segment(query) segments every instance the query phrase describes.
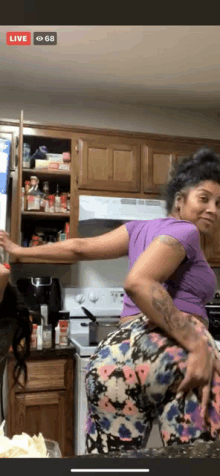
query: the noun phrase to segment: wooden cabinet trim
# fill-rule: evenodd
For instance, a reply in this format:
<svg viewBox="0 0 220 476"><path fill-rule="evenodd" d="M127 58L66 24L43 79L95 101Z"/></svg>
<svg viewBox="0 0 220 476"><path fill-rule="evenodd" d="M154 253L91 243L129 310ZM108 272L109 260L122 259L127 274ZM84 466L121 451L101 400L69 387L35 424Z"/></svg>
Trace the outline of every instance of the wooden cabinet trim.
<svg viewBox="0 0 220 476"><path fill-rule="evenodd" d="M56 391L46 392L25 393L23 394L16 394L16 400L19 401L25 401L25 406L41 405L42 403L45 405L58 404L60 399L60 397L65 395L65 391L61 391L55 390Z"/></svg>
<svg viewBox="0 0 220 476"><path fill-rule="evenodd" d="M169 142L176 143L179 149L185 146L190 146L193 144L197 147L205 144L208 146L217 146L220 150L220 141L217 139L203 138L184 136L177 136L161 134L137 132L135 131L124 131L116 129L94 128L82 126L77 126L54 124L47 124L39 122L28 121L24 121L24 128L32 129L34 131L46 130L55 132L57 136L57 131L68 133L70 135L74 133L80 134L103 135L111 137L112 136L125 137L136 140L139 139L143 141L151 141ZM19 121L11 119L0 119L0 131L3 130L6 132L12 128L14 128L17 132L19 129Z"/></svg>

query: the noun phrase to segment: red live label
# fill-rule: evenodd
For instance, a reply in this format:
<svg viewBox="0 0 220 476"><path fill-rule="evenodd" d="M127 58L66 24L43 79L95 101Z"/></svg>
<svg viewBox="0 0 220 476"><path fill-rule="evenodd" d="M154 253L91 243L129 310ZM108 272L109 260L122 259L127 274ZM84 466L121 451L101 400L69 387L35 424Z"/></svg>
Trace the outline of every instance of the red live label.
<svg viewBox="0 0 220 476"><path fill-rule="evenodd" d="M31 32L7 32L6 35L6 44L9 45L31 45Z"/></svg>

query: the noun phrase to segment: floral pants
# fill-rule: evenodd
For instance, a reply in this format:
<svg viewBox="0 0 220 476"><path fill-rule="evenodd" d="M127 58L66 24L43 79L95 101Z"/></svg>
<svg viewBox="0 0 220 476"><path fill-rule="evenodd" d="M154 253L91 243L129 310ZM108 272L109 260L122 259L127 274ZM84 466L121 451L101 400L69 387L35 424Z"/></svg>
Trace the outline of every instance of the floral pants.
<svg viewBox="0 0 220 476"><path fill-rule="evenodd" d="M114 451L145 448L152 427L153 421L157 418L162 439L165 446L191 442L199 439L207 441L220 439L220 378L215 371L213 378L209 405L206 420L201 417L198 393L196 389L183 396L176 394L176 390L186 371L187 352L160 329L150 324L148 318L144 315L134 320L122 325L99 344L94 355L90 359L86 374L86 388L88 404L88 409L86 435L86 453L107 453ZM211 342L215 345L211 336L204 326L198 322L198 331L204 328Z"/></svg>

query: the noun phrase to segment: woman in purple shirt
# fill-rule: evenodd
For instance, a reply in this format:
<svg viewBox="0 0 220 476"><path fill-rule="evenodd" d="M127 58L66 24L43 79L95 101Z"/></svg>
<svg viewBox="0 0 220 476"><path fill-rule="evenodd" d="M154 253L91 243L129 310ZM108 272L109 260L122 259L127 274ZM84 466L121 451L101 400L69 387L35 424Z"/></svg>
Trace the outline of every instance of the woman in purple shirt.
<svg viewBox="0 0 220 476"><path fill-rule="evenodd" d="M18 259L24 256L53 260L59 252L60 259L68 261L110 259L128 255L130 268L124 284L125 293L123 310L118 329L99 344L89 363L86 376L86 386L88 401L87 438L87 453L107 453L111 451L145 447L154 419L158 418L161 435L165 446L202 440L218 440L220 436L220 368L219 353L209 332L205 305L213 296L216 285L216 279L200 248L200 237L213 233L214 227L220 220L220 158L210 151L203 148L192 158L183 160L174 170L166 190L167 217L162 219L129 222L115 230L94 238L71 239L50 245L33 248L23 248L13 243L5 232L0 232L0 246Z"/></svg>

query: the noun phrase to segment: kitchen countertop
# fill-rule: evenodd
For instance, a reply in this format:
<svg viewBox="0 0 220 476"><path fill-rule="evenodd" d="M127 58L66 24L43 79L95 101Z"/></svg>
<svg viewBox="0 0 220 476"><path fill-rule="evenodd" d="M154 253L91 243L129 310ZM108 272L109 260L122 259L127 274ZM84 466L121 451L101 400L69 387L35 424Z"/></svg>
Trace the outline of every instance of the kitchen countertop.
<svg viewBox="0 0 220 476"><path fill-rule="evenodd" d="M76 350L76 348L73 343L72 345L71 343L66 346L62 346L56 345L55 346L51 348L37 349L33 349L31 350L31 354L29 358L41 357L42 358L48 358L67 357L71 357L75 354Z"/></svg>
<svg viewBox="0 0 220 476"><path fill-rule="evenodd" d="M206 442L199 440L191 444L185 444L168 447L156 448L152 448L140 450L126 451L111 452L106 454L88 454L80 456L80 455L76 458L116 458L114 459L123 458L188 458L220 458L220 441L216 441Z"/></svg>
<svg viewBox="0 0 220 476"><path fill-rule="evenodd" d="M32 349L30 355L29 359L36 358L43 358L47 359L60 358L64 357L65 358L69 357L73 357L76 351L76 349L75 345L70 342L69 341L69 345L63 346L56 345L50 348L36 349ZM14 356L12 352L11 351L8 356L10 360L14 358Z"/></svg>

